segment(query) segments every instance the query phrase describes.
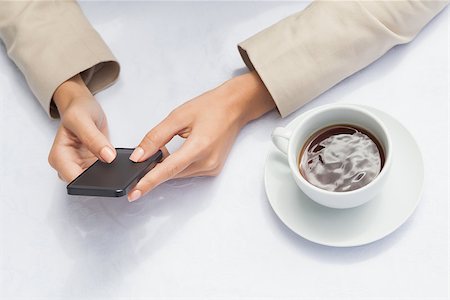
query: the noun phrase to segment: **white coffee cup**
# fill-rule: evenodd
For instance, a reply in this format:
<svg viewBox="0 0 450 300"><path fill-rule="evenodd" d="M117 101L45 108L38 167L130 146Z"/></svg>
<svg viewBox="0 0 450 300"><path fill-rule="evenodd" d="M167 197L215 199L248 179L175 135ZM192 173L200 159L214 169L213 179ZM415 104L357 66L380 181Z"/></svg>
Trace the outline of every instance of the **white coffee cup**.
<svg viewBox="0 0 450 300"><path fill-rule="evenodd" d="M356 207L365 203L374 198L382 189L387 179L391 164L392 158L390 137L385 126L380 119L366 109L356 105L346 104L332 104L322 106L308 112L306 116L291 130L286 128L281 127L275 128L272 134L272 140L275 146L282 152L286 154L293 178L299 187L309 198L322 205L329 207L342 209ZM353 125L364 129L371 133L381 143L385 156L385 161L381 171L370 183L356 190L341 192L328 191L315 186L306 180L301 174L299 170L298 159L303 146L312 135L319 130L328 126L342 124Z"/></svg>

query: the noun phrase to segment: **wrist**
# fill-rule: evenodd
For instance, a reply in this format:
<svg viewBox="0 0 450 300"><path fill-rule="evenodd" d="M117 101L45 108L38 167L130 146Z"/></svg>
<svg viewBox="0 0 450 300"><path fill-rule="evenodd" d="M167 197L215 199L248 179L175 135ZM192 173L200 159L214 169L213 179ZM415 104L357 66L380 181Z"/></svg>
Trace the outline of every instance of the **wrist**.
<svg viewBox="0 0 450 300"><path fill-rule="evenodd" d="M80 75L78 74L64 82L58 87L53 95L53 100L61 116L64 115L67 109L74 101L78 101L79 99L88 100L93 99L92 94L85 84Z"/></svg>
<svg viewBox="0 0 450 300"><path fill-rule="evenodd" d="M256 72L252 70L252 72L238 76L225 83L224 85L231 93L233 101L232 106L237 112L240 121L243 126L252 121L259 118L266 113L274 109L276 106L269 92Z"/></svg>

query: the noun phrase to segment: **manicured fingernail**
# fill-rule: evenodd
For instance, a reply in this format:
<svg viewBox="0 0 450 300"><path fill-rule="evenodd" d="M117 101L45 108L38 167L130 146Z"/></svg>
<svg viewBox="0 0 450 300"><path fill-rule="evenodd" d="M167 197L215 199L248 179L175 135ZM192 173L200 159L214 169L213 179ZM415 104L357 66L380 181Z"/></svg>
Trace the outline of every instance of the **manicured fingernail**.
<svg viewBox="0 0 450 300"><path fill-rule="evenodd" d="M103 147L100 153L101 158L105 161L105 162L110 163L114 160L115 156L115 154L113 150L108 146L104 146L106 147Z"/></svg>
<svg viewBox="0 0 450 300"><path fill-rule="evenodd" d="M140 198L142 194L140 190L136 190L134 191L129 195L128 200L130 202L132 202Z"/></svg>
<svg viewBox="0 0 450 300"><path fill-rule="evenodd" d="M133 152L130 156L129 159L135 162L138 162L140 158L144 155L144 150L140 147L136 147Z"/></svg>

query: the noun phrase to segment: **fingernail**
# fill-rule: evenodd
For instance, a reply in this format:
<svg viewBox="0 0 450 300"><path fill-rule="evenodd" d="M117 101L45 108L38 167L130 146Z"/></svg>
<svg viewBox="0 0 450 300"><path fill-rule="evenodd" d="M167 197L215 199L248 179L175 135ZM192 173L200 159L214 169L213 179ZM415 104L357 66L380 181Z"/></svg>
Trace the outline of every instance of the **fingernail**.
<svg viewBox="0 0 450 300"><path fill-rule="evenodd" d="M140 147L136 147L130 156L129 159L135 162L138 162L140 158L144 155L144 150Z"/></svg>
<svg viewBox="0 0 450 300"><path fill-rule="evenodd" d="M110 163L114 160L115 156L115 154L113 150L108 146L104 146L106 147L103 147L100 153L101 158L105 161L105 162Z"/></svg>
<svg viewBox="0 0 450 300"><path fill-rule="evenodd" d="M141 196L141 192L140 190L136 190L134 191L129 195L128 200L130 202L132 202L140 198Z"/></svg>

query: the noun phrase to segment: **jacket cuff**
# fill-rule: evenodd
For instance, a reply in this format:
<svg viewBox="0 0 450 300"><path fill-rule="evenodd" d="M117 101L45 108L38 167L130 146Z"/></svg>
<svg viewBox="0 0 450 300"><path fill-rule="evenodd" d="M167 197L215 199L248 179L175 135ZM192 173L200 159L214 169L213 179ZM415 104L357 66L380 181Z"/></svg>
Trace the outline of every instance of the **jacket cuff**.
<svg viewBox="0 0 450 300"><path fill-rule="evenodd" d="M290 47L285 44L290 41L284 39L283 27L277 24L260 32L246 40L238 44L238 50L244 62L250 71L256 71L272 97L282 118L285 117L307 102L309 97L305 95L300 95L294 100L293 89L287 87L299 86L299 76L298 72L302 67L300 61L293 61L291 56L286 54L281 48L293 50L294 46ZM294 77L287 76L289 74L298 74Z"/></svg>
<svg viewBox="0 0 450 300"><path fill-rule="evenodd" d="M58 112L52 100L53 94L61 84L75 75L80 74L91 92L95 93L109 86L117 79L120 68L117 61L108 47L83 14L76 1L27 1L25 2L2 2L0 9L0 37L6 47L8 55L15 63L24 75L30 88L50 117L57 118Z"/></svg>
<svg viewBox="0 0 450 300"><path fill-rule="evenodd" d="M85 36L82 44L90 46L82 47L68 44L64 49L60 49L59 53L65 53L48 66L52 72L45 72L42 77L36 77L40 79L30 83L31 88L43 107L48 113L51 118L59 118L59 113L53 100L53 95L57 88L67 80L78 74L80 74L88 89L94 94L112 85L118 78L120 71L120 66L118 62L107 46L100 37L97 32L93 31Z"/></svg>
<svg viewBox="0 0 450 300"><path fill-rule="evenodd" d="M308 71L313 71L313 69L307 70L307 66L311 64L304 55L302 60L293 60L291 55L287 55L281 48L288 49L295 49L295 45L289 46L289 39L285 39L285 29L281 26L275 25L264 30L244 41L238 44L238 50L246 66L252 71L256 71L272 97L282 118L285 117L318 95L312 94L315 89L302 89L301 93L295 93L303 86L312 86L316 83L311 81L311 76L307 76Z"/></svg>
<svg viewBox="0 0 450 300"><path fill-rule="evenodd" d="M342 80L373 62L395 45L409 42L447 3L442 1L319 1L314 1L307 8L256 34L238 45L239 52L249 69L256 71L273 98L282 117L286 116L316 97Z"/></svg>

